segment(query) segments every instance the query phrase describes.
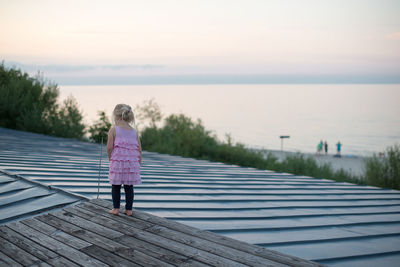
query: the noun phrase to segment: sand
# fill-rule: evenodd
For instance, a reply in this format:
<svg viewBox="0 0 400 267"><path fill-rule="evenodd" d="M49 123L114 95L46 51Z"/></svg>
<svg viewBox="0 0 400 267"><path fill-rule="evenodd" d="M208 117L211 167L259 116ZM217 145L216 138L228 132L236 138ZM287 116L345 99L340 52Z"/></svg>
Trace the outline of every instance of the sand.
<svg viewBox="0 0 400 267"><path fill-rule="evenodd" d="M319 155L310 153L302 153L303 155L311 157L316 160L318 164L322 165L327 163L331 164L331 165L334 170L338 170L343 169L351 173L360 177L364 174L365 158L360 156L348 155L342 155L342 157L336 157L332 154L327 155L323 154ZM285 151L283 152L275 150L268 150L268 151L281 160L287 155L292 155L297 153L294 152L289 152Z"/></svg>

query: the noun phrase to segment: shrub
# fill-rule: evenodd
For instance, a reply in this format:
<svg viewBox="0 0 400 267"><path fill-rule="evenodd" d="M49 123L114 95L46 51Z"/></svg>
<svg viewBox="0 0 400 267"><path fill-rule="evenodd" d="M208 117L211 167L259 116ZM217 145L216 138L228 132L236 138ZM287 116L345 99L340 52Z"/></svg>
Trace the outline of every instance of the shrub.
<svg viewBox="0 0 400 267"><path fill-rule="evenodd" d="M137 125L138 128L149 126L151 128L155 128L157 123L161 120L163 116L160 109L159 105L155 102L154 98L153 98L149 100L145 100L141 105L136 105L134 110L135 112L135 116L138 121L136 125Z"/></svg>
<svg viewBox="0 0 400 267"><path fill-rule="evenodd" d="M165 119L165 124L163 128L149 127L144 129L141 134L141 141L144 150L155 151L169 154L180 155L185 157L208 158L209 154L212 154L215 149L216 143L215 139L210 134L210 132L205 130L200 120L194 122L189 118L181 114L179 115L171 115Z"/></svg>
<svg viewBox="0 0 400 267"><path fill-rule="evenodd" d="M78 138L82 139L85 133L85 127L82 121L82 115L78 108L76 101L71 97L64 101L63 105L59 106L57 102L59 94L59 90L57 85L52 83L46 83L42 77L29 77L28 74L12 68L7 69L2 62L0 66L0 127L3 127L27 131L64 137Z"/></svg>
<svg viewBox="0 0 400 267"><path fill-rule="evenodd" d="M365 179L367 183L376 186L396 189L400 189L400 145L396 144L387 148L385 152L382 155L382 157L380 157L375 154L370 158L366 159L365 170Z"/></svg>
<svg viewBox="0 0 400 267"><path fill-rule="evenodd" d="M108 132L111 126L111 124L107 116L106 115L105 111L98 111L99 118L89 129L90 136L90 140L97 143L101 143L103 139L103 143L106 143L107 141Z"/></svg>
<svg viewBox="0 0 400 267"><path fill-rule="evenodd" d="M350 182L362 183L358 178L343 170L340 170L335 172L329 164L319 166L313 158L298 154L288 156L282 161L278 161L276 157L269 153L265 155L265 151L254 150L247 148L242 143L234 143L229 135L227 137L227 142L218 141L217 138L204 128L200 120L194 121L190 118L182 114L177 115L171 115L164 120L164 126L160 128L154 127L145 128L142 133L141 140L144 151L145 150L182 156L221 162L243 166L276 171L293 173L293 174L324 178Z"/></svg>
<svg viewBox="0 0 400 267"><path fill-rule="evenodd" d="M364 182L358 177L353 175L349 172L343 169L339 169L338 171L333 170L332 166L329 164L318 165L318 164L314 158L298 153L299 154L290 155L286 156L284 160L275 164L275 167L272 167L273 170L277 170L295 174L300 175L304 175L313 177L317 177L327 179L332 179L338 181L342 181L354 183L363 184Z"/></svg>
<svg viewBox="0 0 400 267"><path fill-rule="evenodd" d="M66 137L72 138L81 139L85 133L85 126L82 122L83 118L82 114L74 97L70 96L64 101L62 106L56 109L49 117L51 124L51 130L50 134L55 136Z"/></svg>
<svg viewBox="0 0 400 267"><path fill-rule="evenodd" d="M42 133L46 133L48 129L44 119L45 115L50 113L52 108L55 104L59 93L56 85L45 85L41 78L30 78L27 73L23 73L19 70L7 69L2 62L0 66L0 95L2 96L0 99L0 126L8 128L17 129Z"/></svg>

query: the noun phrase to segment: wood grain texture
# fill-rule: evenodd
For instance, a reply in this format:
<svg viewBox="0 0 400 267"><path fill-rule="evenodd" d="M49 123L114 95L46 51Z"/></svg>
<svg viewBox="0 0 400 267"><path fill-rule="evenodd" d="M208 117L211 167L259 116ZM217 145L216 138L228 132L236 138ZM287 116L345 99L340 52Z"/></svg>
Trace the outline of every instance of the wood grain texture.
<svg viewBox="0 0 400 267"><path fill-rule="evenodd" d="M173 251L168 249L168 247L154 245L151 240L143 240L132 237L136 231L142 230L140 226L136 230L136 225L129 222L132 217L111 215L106 217L98 215L89 210L78 207L72 207L74 208L64 209L79 216L89 217L102 225L118 231L125 234L123 237L115 239L119 242L153 257L160 259L167 263L174 264L172 265L187 266L204 266L205 264L195 260L191 255L187 256L179 254ZM148 228L150 228L152 224L148 224ZM103 214L107 214L103 209ZM119 223L115 223L116 220Z"/></svg>
<svg viewBox="0 0 400 267"><path fill-rule="evenodd" d="M46 248L35 242L34 242L18 233L4 226L0 226L0 236L5 239L29 253L42 260L42 261L46 261L53 258L57 257L58 255L52 251Z"/></svg>
<svg viewBox="0 0 400 267"><path fill-rule="evenodd" d="M34 229L47 235L72 247L77 249L81 249L85 247L90 246L91 244L79 238L77 238L67 233L48 224L41 221L36 218L30 218L22 221L20 222Z"/></svg>
<svg viewBox="0 0 400 267"><path fill-rule="evenodd" d="M0 238L0 251L1 251L9 257L21 264L27 266L35 264L41 262L41 260L15 245L6 239Z"/></svg>
<svg viewBox="0 0 400 267"><path fill-rule="evenodd" d="M14 260L9 256L5 254L0 251L0 267L7 267L11 266L16 267L23 266Z"/></svg>
<svg viewBox="0 0 400 267"><path fill-rule="evenodd" d="M11 223L6 226L26 237L52 250L58 254L78 264L85 266L107 266L107 265L91 257L86 254L67 245L40 232L33 229L22 223L19 222L15 223Z"/></svg>
<svg viewBox="0 0 400 267"><path fill-rule="evenodd" d="M76 267L80 266L71 261L63 257L59 256L59 257L49 260L46 262L52 266L63 267Z"/></svg>
<svg viewBox="0 0 400 267"><path fill-rule="evenodd" d="M145 229L146 232L152 233L157 236L166 238L167 242L171 242L172 240L200 251L208 252L220 256L220 257L240 263L253 266L265 266L269 264L272 266L280 266L279 263L260 257L226 246L220 245L204 239L167 228L157 224L149 224L150 226ZM123 217L113 216L121 220L121 224L115 224L102 219L98 220L100 224L105 224L109 227L123 232L128 235L133 235L132 227L127 222L130 217ZM79 212L83 209L73 207L69 209L71 212L81 216L87 216L85 214L89 214L90 210ZM149 242L156 243L155 242L150 239ZM134 224L132 226L136 228ZM287 266L282 264L281 266Z"/></svg>
<svg viewBox="0 0 400 267"><path fill-rule="evenodd" d="M281 254L242 242L227 238L149 214L135 210L132 217L124 215L115 216L108 213L111 203L107 201L96 199L71 206L17 222L10 223L4 226L0 226L0 266L132 266L159 266L163 267L180 266L202 267L207 266L237 267L256 266L268 266L275 267L294 266L305 267L318 265L311 262Z"/></svg>

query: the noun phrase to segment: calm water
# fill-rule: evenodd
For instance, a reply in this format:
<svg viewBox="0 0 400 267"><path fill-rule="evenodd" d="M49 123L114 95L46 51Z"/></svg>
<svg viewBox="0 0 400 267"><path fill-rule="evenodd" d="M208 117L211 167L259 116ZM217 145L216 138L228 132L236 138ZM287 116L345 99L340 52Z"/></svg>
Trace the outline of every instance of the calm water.
<svg viewBox="0 0 400 267"><path fill-rule="evenodd" d="M227 132L236 140L250 146L271 149L280 149L280 135L290 135L290 139L284 140L284 149L292 151L314 152L320 139L328 141L330 152L334 152L336 143L340 140L344 154L366 155L383 150L388 146L400 142L400 84L388 85L289 85L192 85L118 86L60 86L62 99L71 94L76 98L85 115L85 120L89 123L96 119L98 110L106 110L110 115L116 103L127 103L133 106L153 97L160 104L163 114L182 113L202 120L207 129L214 131L220 139L224 139Z"/></svg>

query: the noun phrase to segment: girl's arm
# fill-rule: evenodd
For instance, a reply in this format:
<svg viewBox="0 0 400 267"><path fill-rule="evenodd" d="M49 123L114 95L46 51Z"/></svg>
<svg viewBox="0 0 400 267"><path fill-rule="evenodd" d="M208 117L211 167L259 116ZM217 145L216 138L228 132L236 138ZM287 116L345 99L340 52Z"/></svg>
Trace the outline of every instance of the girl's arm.
<svg viewBox="0 0 400 267"><path fill-rule="evenodd" d="M139 161L140 165L142 162L142 151L140 139L137 131L137 138L139 149L140 156Z"/></svg>
<svg viewBox="0 0 400 267"><path fill-rule="evenodd" d="M113 127L111 127L108 133L107 150L108 158L110 161L111 154L113 150L114 146L115 132L115 128Z"/></svg>

